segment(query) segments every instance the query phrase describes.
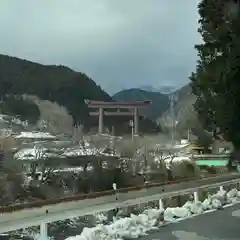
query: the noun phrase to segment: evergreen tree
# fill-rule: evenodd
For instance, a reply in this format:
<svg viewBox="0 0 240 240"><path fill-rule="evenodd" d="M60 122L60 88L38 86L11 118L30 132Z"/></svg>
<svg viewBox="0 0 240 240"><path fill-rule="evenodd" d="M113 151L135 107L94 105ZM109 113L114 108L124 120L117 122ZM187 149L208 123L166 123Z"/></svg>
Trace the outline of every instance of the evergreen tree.
<svg viewBox="0 0 240 240"><path fill-rule="evenodd" d="M195 108L198 114L199 118L206 130L212 131L216 134L222 134L234 144L235 148L240 149L240 62L240 14L238 1L216 0L202 0L198 6L200 18L199 22L200 26L198 30L202 37L203 43L195 46L198 52L199 60L197 63L196 72L192 74L190 78L193 92L197 97Z"/></svg>
<svg viewBox="0 0 240 240"><path fill-rule="evenodd" d="M16 95L5 95L2 99L0 106L1 113L13 116L19 116L20 119L24 121L24 120L28 120L29 122L30 123L35 124L39 118L40 116L40 111L37 105L32 101L24 99L22 96Z"/></svg>

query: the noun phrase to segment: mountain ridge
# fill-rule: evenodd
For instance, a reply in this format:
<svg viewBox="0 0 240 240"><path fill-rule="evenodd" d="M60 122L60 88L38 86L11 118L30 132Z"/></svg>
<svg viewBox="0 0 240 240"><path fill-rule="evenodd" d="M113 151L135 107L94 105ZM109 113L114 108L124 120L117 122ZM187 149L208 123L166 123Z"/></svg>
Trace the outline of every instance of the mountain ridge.
<svg viewBox="0 0 240 240"><path fill-rule="evenodd" d="M84 101L86 99L104 101L113 101L112 97L109 95L98 85L90 78L85 73L77 72L67 67L60 65L44 65L23 59L6 55L0 54L0 96L1 98L6 95L33 95L39 97L40 99L55 102L65 107L73 118L75 124L82 123L88 129L93 126L97 126L98 122L97 118L89 117L89 110ZM131 131L131 129L128 125L129 121L129 117L108 117L104 120L107 127L116 126L119 132L127 130L127 131ZM152 128L156 131L156 125L148 123L147 125L142 122L143 128L142 126L143 131L148 131Z"/></svg>
<svg viewBox="0 0 240 240"><path fill-rule="evenodd" d="M179 87L171 85L163 85L159 87L154 87L151 85L144 85L137 88L148 92L158 92L164 94L168 94L176 91L182 87Z"/></svg>
<svg viewBox="0 0 240 240"><path fill-rule="evenodd" d="M170 95L172 94L176 96L176 101L173 105L173 110L175 117L175 119L178 123L178 127L182 129L186 129L188 124L193 125L198 124L197 116L193 107L196 97L193 95L190 84L186 84L186 85L168 94L162 94L158 92L148 92L138 88L134 88L128 89L121 91L113 96L113 99L118 100L152 100L152 106L145 110L140 113L150 118L158 123L164 129L168 129L172 127L172 121L173 123L172 115L172 111L170 108Z"/></svg>
<svg viewBox="0 0 240 240"><path fill-rule="evenodd" d="M168 109L170 105L169 99L167 95L159 93L160 92L150 92L137 88L130 88L132 89L127 89L119 92L116 94L112 96L114 100L119 101L141 101L150 100L153 102L152 103L148 108L144 109L140 109L140 114L153 120L154 120L160 115ZM164 104L159 108L160 103Z"/></svg>

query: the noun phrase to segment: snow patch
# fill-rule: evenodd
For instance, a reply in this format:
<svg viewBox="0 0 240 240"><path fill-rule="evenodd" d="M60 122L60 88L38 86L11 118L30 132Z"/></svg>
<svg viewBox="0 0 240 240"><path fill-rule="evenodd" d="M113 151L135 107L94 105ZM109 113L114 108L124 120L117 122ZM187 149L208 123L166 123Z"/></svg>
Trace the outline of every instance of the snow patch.
<svg viewBox="0 0 240 240"><path fill-rule="evenodd" d="M177 163L188 162L192 162L191 157L189 156L176 156L172 157L170 156L166 156L168 157L163 157L163 161L160 157L155 157L154 161L158 163L162 162L162 160L165 164L170 163L174 163L172 164Z"/></svg>
<svg viewBox="0 0 240 240"><path fill-rule="evenodd" d="M130 217L127 217L119 219L114 219L112 223L108 225L98 224L96 227L90 228L85 227L82 232L81 235L69 237L65 240L116 240L133 239L147 235L149 231L156 230L166 222L175 222L180 219L184 219L189 217L193 215L201 214L207 210L216 209L216 210L222 208L224 204L230 203L234 203L240 200L240 193L237 189L233 189L228 192L221 190L214 194L210 196L202 202L199 201L195 202L192 200L187 201L182 207L171 208L169 207L165 209L149 209L138 215L131 214Z"/></svg>
<svg viewBox="0 0 240 240"><path fill-rule="evenodd" d="M49 157L59 156L57 154L49 153L47 148L33 147L35 148L24 148L20 150L16 153L14 154L14 158L21 160L38 160L45 159Z"/></svg>
<svg viewBox="0 0 240 240"><path fill-rule="evenodd" d="M91 156L96 155L100 152L99 151L97 148L83 147L79 146L79 148L73 149L70 148L65 151L62 155L67 157L82 156Z"/></svg>
<svg viewBox="0 0 240 240"><path fill-rule="evenodd" d="M22 132L18 135L14 137L17 139L24 139L22 138L29 139L56 139L56 136L53 135L47 132Z"/></svg>

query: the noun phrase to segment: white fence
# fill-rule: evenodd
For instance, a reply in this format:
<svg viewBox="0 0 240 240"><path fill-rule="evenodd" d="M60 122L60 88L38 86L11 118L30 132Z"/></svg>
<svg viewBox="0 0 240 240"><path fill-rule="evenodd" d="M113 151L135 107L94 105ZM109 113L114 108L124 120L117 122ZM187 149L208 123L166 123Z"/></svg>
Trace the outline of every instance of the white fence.
<svg viewBox="0 0 240 240"><path fill-rule="evenodd" d="M25 204L23 209L20 204L13 207L0 208L0 232L2 233L19 229L40 225L41 240L47 239L47 224L56 221L99 212L102 212L114 209L157 200L162 204L162 199L182 195L193 193L196 200L198 197L197 191L226 186L240 183L240 174L230 174L208 178L199 179L187 182L183 182L159 186L156 185L146 186L139 190L135 189L121 189L117 191L104 192L96 198L86 198L77 200L76 197L61 199L56 204L42 204L38 207L33 207L32 204Z"/></svg>

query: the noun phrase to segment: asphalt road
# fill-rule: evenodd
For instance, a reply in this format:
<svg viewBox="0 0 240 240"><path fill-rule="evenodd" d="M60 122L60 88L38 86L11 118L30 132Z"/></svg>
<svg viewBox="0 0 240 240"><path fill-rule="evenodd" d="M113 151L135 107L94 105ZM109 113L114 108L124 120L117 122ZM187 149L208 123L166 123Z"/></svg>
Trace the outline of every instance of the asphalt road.
<svg viewBox="0 0 240 240"><path fill-rule="evenodd" d="M168 226L161 227L159 231L151 234L145 237L139 238L142 240L240 240L240 204L237 205L213 212L204 214L190 219L184 220L180 222L167 225Z"/></svg>

